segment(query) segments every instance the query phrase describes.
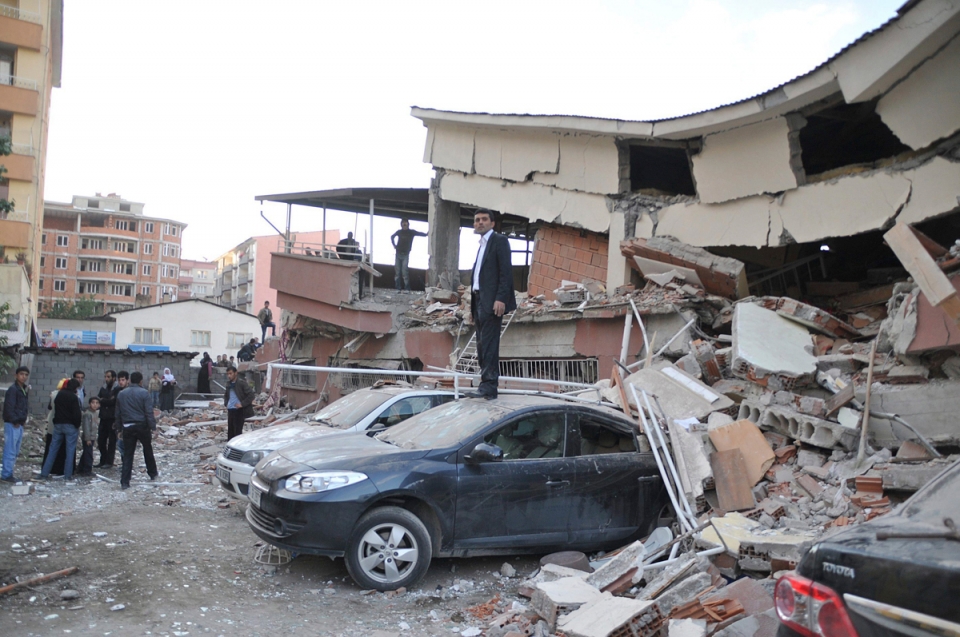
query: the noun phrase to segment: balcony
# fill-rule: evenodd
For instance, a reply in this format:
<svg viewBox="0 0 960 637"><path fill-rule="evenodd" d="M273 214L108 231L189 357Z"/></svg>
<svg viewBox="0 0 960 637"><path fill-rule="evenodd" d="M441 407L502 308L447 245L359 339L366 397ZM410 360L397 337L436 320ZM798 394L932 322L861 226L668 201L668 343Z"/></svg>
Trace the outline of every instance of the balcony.
<svg viewBox="0 0 960 637"><path fill-rule="evenodd" d="M246 274L242 274L238 276L237 284L240 285L245 285L248 281L248 275Z"/></svg>
<svg viewBox="0 0 960 637"><path fill-rule="evenodd" d="M360 262L283 253L271 253L271 268L270 287L278 291L277 305L288 310L348 329L378 333L391 333L395 331L391 311L355 308L350 305L357 300L359 288L359 274L366 276L368 266L362 266Z"/></svg>
<svg viewBox="0 0 960 637"><path fill-rule="evenodd" d="M5 157L0 157L0 165L3 165L7 170L5 177L9 179L22 181L33 182L35 174L34 171L35 160L32 147L17 144L13 144L13 154Z"/></svg>
<svg viewBox="0 0 960 637"><path fill-rule="evenodd" d="M39 15L34 13L23 11L17 8L4 5L0 5L0 41L16 46L39 51L43 42L41 19Z"/></svg>
<svg viewBox="0 0 960 637"><path fill-rule="evenodd" d="M0 75L0 110L4 110L19 114L35 116L39 113L39 99L38 86L35 80L6 75Z"/></svg>
<svg viewBox="0 0 960 637"><path fill-rule="evenodd" d="M10 264L0 264L0 290L3 290L6 301L10 303L8 314L12 330L0 330L0 334L6 337L8 346L29 342L30 326L31 321L30 298L31 286L24 267L15 263Z"/></svg>
<svg viewBox="0 0 960 637"><path fill-rule="evenodd" d="M32 225L25 221L14 220L12 215L6 219L0 219L0 236L4 245L10 248L27 248L32 231Z"/></svg>

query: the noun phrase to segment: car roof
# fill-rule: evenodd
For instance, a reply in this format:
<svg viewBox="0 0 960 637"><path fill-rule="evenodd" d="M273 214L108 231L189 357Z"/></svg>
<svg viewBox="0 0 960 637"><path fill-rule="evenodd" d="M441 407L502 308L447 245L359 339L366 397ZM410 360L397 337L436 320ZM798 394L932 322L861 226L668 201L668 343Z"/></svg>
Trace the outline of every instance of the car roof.
<svg viewBox="0 0 960 637"><path fill-rule="evenodd" d="M414 393L422 395L453 395L454 392L447 390L442 390L419 388L406 384L400 385L385 385L377 387L368 387L359 389L355 391L366 391L391 395L401 395L410 393Z"/></svg>
<svg viewBox="0 0 960 637"><path fill-rule="evenodd" d="M626 420L633 425L633 420L629 418L622 412L612 408L592 403L569 400L534 394L502 394L490 402L491 406L501 407L505 411L515 411L529 407L544 407L581 408L603 414L622 421Z"/></svg>

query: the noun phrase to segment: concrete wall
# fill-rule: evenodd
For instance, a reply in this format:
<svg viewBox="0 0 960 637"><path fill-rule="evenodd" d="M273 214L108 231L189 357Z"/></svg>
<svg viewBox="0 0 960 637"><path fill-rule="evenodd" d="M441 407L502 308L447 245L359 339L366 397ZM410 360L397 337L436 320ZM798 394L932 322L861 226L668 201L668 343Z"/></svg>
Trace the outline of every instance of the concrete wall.
<svg viewBox="0 0 960 637"><path fill-rule="evenodd" d="M84 370L86 377L85 389L88 396L98 391L103 384L104 372L110 369L118 372L124 370L130 372L139 371L148 379L155 371L162 374L164 367L169 367L176 378L180 392L190 392L196 390L196 372L190 369L190 363L195 354L180 352L161 352L137 353L126 351L89 351L38 349L30 348L21 353L20 364L28 366L32 372L29 381L31 386L30 399L31 416L46 417L50 393L61 379L70 377L75 370Z"/></svg>
<svg viewBox="0 0 960 637"><path fill-rule="evenodd" d="M168 346L171 351L210 353L213 358L220 354L236 355L239 346L228 347L228 333L239 333L260 339L261 329L257 317L224 308L199 300L190 300L181 302L156 305L111 315L116 321L116 342L119 350L134 344L136 328L153 328L162 330L162 345ZM211 342L209 347L191 346L191 334L193 330L210 332Z"/></svg>

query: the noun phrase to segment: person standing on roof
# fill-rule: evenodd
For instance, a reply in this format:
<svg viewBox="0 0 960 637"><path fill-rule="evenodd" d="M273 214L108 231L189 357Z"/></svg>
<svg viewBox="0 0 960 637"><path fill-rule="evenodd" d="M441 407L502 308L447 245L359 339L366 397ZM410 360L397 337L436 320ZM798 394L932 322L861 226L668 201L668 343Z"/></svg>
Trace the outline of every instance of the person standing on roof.
<svg viewBox="0 0 960 637"><path fill-rule="evenodd" d="M362 260L362 254L359 248L359 243L353 236L353 232L348 232L347 238L340 240L337 245L337 253L339 258L345 260L353 260L358 261Z"/></svg>
<svg viewBox="0 0 960 637"><path fill-rule="evenodd" d="M391 237L391 241L395 249L395 288L399 291L411 291L408 271L409 257L412 247L412 242L415 237L427 237L426 233L410 229L408 219L401 219L401 229L395 232Z"/></svg>

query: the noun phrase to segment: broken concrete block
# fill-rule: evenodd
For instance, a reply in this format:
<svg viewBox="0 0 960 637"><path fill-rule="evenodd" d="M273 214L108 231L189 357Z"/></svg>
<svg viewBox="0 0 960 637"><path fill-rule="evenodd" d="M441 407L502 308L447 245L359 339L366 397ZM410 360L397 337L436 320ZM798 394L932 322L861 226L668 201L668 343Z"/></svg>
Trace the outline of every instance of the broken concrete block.
<svg viewBox="0 0 960 637"><path fill-rule="evenodd" d="M633 257L639 257L694 270L701 282L703 287L707 292L732 299L742 298L749 294L744 263L736 259L715 255L702 248L689 245L665 236L646 239L638 238L620 242L621 252L631 266L643 273L637 265Z"/></svg>
<svg viewBox="0 0 960 637"><path fill-rule="evenodd" d="M712 585L712 577L707 573L700 572L684 579L670 587L656 598L656 602L658 603L663 614L669 616L673 609L689 601Z"/></svg>
<svg viewBox="0 0 960 637"><path fill-rule="evenodd" d="M902 460L926 460L932 457L929 451L921 445L912 441L905 441L900 447L896 454L896 458Z"/></svg>
<svg viewBox="0 0 960 637"><path fill-rule="evenodd" d="M938 463L932 463L923 465L883 465L881 473L883 490L916 491L930 481L945 469L948 464ZM875 465L874 469L881 469Z"/></svg>
<svg viewBox="0 0 960 637"><path fill-rule="evenodd" d="M552 630L555 628L558 615L571 612L586 603L604 596L601 592L578 577L570 577L548 582L538 583L531 600L531 608L547 622Z"/></svg>
<svg viewBox="0 0 960 637"><path fill-rule="evenodd" d="M729 584L720 591L705 598L704 601L710 601L722 599L734 599L739 601L747 615L752 615L768 611L774 608L774 602L772 594L760 583L756 580L748 577L744 577Z"/></svg>
<svg viewBox="0 0 960 637"><path fill-rule="evenodd" d="M840 320L819 308L788 297L764 297L757 300L757 304L776 313L824 335L839 338L854 338L860 336L860 332L852 326Z"/></svg>
<svg viewBox="0 0 960 637"><path fill-rule="evenodd" d="M558 624L559 630L570 637L606 637L612 634L635 635L651 635L658 631L664 622L663 616L656 602L648 601L639 601L623 597L608 596L585 605L561 618Z"/></svg>
<svg viewBox="0 0 960 637"><path fill-rule="evenodd" d="M693 352L689 352L675 362L676 366L691 376L698 379L698 380L702 378L702 371L699 363Z"/></svg>
<svg viewBox="0 0 960 637"><path fill-rule="evenodd" d="M588 575L584 581L598 589L602 589L621 577L629 570L636 567L639 571L635 578L639 580L642 575L642 562L645 555L645 548L642 542L638 541L624 548L620 552L594 572Z"/></svg>
<svg viewBox="0 0 960 637"><path fill-rule="evenodd" d="M27 484L16 484L11 487L10 490L11 495L18 496L23 496L30 495L33 491L33 485Z"/></svg>
<svg viewBox="0 0 960 637"><path fill-rule="evenodd" d="M740 406L740 419L747 418L762 427L770 428L791 438L815 446L827 449L840 449L851 450L856 449L859 442L859 427L848 426L814 417L783 407L774 405L766 406L753 401L743 401Z"/></svg>
<svg viewBox="0 0 960 637"><path fill-rule="evenodd" d="M641 389L646 391L649 395L658 397L660 404L668 417L677 420L684 420L688 418L695 418L702 421L712 412L731 409L734 405L733 401L712 389L670 363L663 362L652 365L649 369L643 369L627 377L624 382L635 386L639 396ZM634 408L632 391L627 390L628 399Z"/></svg>
<svg viewBox="0 0 960 637"><path fill-rule="evenodd" d="M720 517L713 518L712 525L704 529L697 544L708 546L722 546L718 534L722 535L729 551L740 557L742 544L767 552L771 557L798 560L800 555L816 539L816 534L803 531L771 530L763 528L761 524L738 513L732 512Z"/></svg>
<svg viewBox="0 0 960 637"><path fill-rule="evenodd" d="M776 457L771 447L757 426L749 420L745 419L709 429L708 434L710 439L717 451L724 451L732 449L740 449L743 455L751 487L759 482L763 477L765 473L773 464Z"/></svg>
<svg viewBox="0 0 960 637"><path fill-rule="evenodd" d="M807 349L812 348L809 334L804 327L760 306L750 303L740 303L734 308L733 331L733 356L730 367L733 374L767 387L772 390L785 389L789 390L799 383L810 382L817 370L817 360Z"/></svg>
<svg viewBox="0 0 960 637"><path fill-rule="evenodd" d="M797 454L797 464L800 468L811 467L809 466L817 467L822 466L825 461L825 457L820 453L804 449L799 451Z"/></svg>
<svg viewBox="0 0 960 637"><path fill-rule="evenodd" d="M674 453L677 458L678 471L681 472L681 478L684 494L692 501L703 495L703 482L712 476L712 469L702 441L702 434L687 432L683 427L670 422L669 427L670 438Z"/></svg>
<svg viewBox="0 0 960 637"><path fill-rule="evenodd" d="M923 384L897 385L874 384L871 399L871 410L876 412L895 413L918 430L931 444L944 446L960 444L960 429L957 425L956 414L960 413L960 382L948 381L933 381ZM882 419L871 418L869 424L870 443L876 446L896 448L905 440L916 440L915 436L907 429ZM865 397L865 388L857 388L857 399L862 403Z"/></svg>
<svg viewBox="0 0 960 637"><path fill-rule="evenodd" d="M812 497L815 498L823 492L823 488L816 479L808 475L799 475L796 481L798 485Z"/></svg>

